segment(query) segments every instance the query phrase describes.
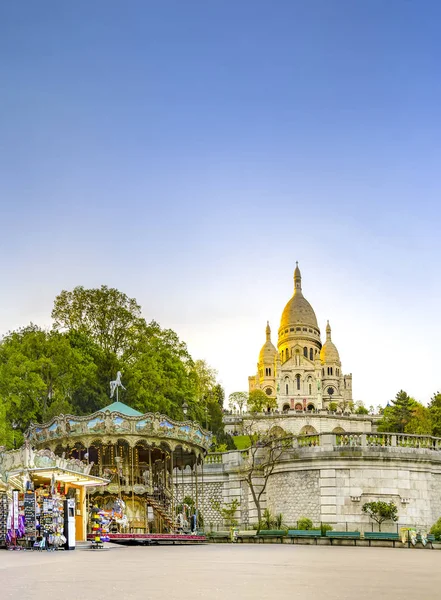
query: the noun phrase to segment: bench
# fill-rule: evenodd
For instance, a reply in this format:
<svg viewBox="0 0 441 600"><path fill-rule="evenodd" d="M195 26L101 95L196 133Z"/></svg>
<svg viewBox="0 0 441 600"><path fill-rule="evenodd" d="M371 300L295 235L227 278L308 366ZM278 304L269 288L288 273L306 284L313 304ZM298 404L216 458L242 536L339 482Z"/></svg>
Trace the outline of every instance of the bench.
<svg viewBox="0 0 441 600"><path fill-rule="evenodd" d="M294 539L299 538L311 538L315 539L315 543L317 544L317 539L322 536L321 535L321 530L288 530L287 534L288 538L291 538L291 542L294 543Z"/></svg>
<svg viewBox="0 0 441 600"><path fill-rule="evenodd" d="M231 541L231 533L228 531L212 531L207 534L207 539L211 541L215 541L219 540L220 541L224 540L228 542Z"/></svg>
<svg viewBox="0 0 441 600"><path fill-rule="evenodd" d="M256 538L260 543L260 541L264 542L266 538L267 539L271 539L272 538L280 540L281 543L283 543L283 539L286 535L286 531L284 530L261 530L257 535L256 533Z"/></svg>
<svg viewBox="0 0 441 600"><path fill-rule="evenodd" d="M332 545L334 539L342 539L353 540L355 546L357 540L360 540L360 532L356 531L349 532L345 531L327 531L326 536L330 541Z"/></svg>
<svg viewBox="0 0 441 600"><path fill-rule="evenodd" d="M239 543L243 543L245 539L246 540L252 540L254 543L256 539L256 532L255 530L253 531L239 531L235 536L235 541Z"/></svg>
<svg viewBox="0 0 441 600"><path fill-rule="evenodd" d="M382 541L393 541L393 547L395 547L395 542L402 541L398 533L382 532L364 532L364 539L369 541L369 546L371 546L371 540Z"/></svg>

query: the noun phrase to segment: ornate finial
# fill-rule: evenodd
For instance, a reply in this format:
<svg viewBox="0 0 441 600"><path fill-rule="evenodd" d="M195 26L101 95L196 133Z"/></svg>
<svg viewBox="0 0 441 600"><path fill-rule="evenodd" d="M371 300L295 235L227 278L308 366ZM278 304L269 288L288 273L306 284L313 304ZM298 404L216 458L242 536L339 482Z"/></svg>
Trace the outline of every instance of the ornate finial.
<svg viewBox="0 0 441 600"><path fill-rule="evenodd" d="M327 340L331 341L331 327L329 323L329 320L327 320L326 333Z"/></svg>
<svg viewBox="0 0 441 600"><path fill-rule="evenodd" d="M269 341L270 341L271 331L270 324L269 326L269 321L267 321L266 332L266 340Z"/></svg>
<svg viewBox="0 0 441 600"><path fill-rule="evenodd" d="M296 267L294 273L294 293L298 292L297 291L301 292L301 274L300 270L298 266L298 261L296 261Z"/></svg>

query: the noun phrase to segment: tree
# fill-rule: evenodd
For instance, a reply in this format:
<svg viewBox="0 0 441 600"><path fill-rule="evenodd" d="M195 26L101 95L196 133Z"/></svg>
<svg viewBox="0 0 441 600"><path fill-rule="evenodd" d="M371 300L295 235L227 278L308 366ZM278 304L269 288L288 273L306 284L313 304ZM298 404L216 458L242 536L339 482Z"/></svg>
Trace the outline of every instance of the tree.
<svg viewBox="0 0 441 600"><path fill-rule="evenodd" d="M418 402L416 402L412 410L412 415L409 421L405 427L405 433L415 434L420 435L431 435L433 430L432 416L429 409Z"/></svg>
<svg viewBox="0 0 441 600"><path fill-rule="evenodd" d="M249 393L248 404L249 411L254 413L261 412L264 410L272 410L277 408L277 402L276 398L268 396L263 391L259 389L255 389Z"/></svg>
<svg viewBox="0 0 441 600"><path fill-rule="evenodd" d="M144 331L146 324L141 315L141 309L136 300L113 288L103 285L98 289L86 289L80 285L72 291L64 290L56 297L52 314L55 329L61 331L77 331L85 333L93 339L104 351L120 355L129 355Z"/></svg>
<svg viewBox="0 0 441 600"><path fill-rule="evenodd" d="M430 415L432 423L432 433L434 436L441 437L441 392L436 392L432 398L428 408Z"/></svg>
<svg viewBox="0 0 441 600"><path fill-rule="evenodd" d="M217 402L221 410L223 411L224 407L225 396L225 392L221 384L217 383L213 388L212 392L213 400Z"/></svg>
<svg viewBox="0 0 441 600"><path fill-rule="evenodd" d="M364 415L369 414L369 410L365 407L362 401L357 401L355 404L355 414L362 415Z"/></svg>
<svg viewBox="0 0 441 600"><path fill-rule="evenodd" d="M395 522L398 520L397 511L397 506L392 502L387 503L383 501L372 501L374 502L365 503L362 508L362 511L378 524L380 533L381 531L381 526L384 521L391 520Z"/></svg>
<svg viewBox="0 0 441 600"><path fill-rule="evenodd" d="M280 436L272 430L260 431L254 427L254 421L248 421L244 426L244 435L248 436L249 440L249 447L241 471L243 477L248 484L256 508L258 521L258 529L260 530L262 519L262 510L261 505L262 497L267 487L268 481L274 470L276 465L288 447L292 446L292 435L286 435Z"/></svg>
<svg viewBox="0 0 441 600"><path fill-rule="evenodd" d="M125 402L141 412L162 412L173 418L183 418L182 407L185 401L188 405L188 417L204 424L204 410L198 403L198 391L197 374L194 370L194 364L185 343L180 341L176 333L169 329L162 329L157 322L153 321L146 326L144 334L137 343L132 357L128 360L122 362L122 370L127 390L124 397Z"/></svg>
<svg viewBox="0 0 441 600"><path fill-rule="evenodd" d="M235 515L240 505L239 500L235 498L231 502L222 504L218 501L212 501L211 505L214 510L220 514L225 523L226 527L232 527L237 526L238 522Z"/></svg>
<svg viewBox="0 0 441 600"><path fill-rule="evenodd" d="M229 397L229 408L233 411L238 409L240 414L245 411L247 405L248 399L248 393L244 391L238 391L230 394Z"/></svg>
<svg viewBox="0 0 441 600"><path fill-rule="evenodd" d="M8 334L2 339L0 346L0 399L5 406L7 422L23 433L32 421L45 421L52 417L54 412L51 408L54 404L68 413L72 408L75 391L82 385L96 379L96 369L91 357L80 352L71 345L68 335L53 331L45 331L32 324L27 327Z"/></svg>
<svg viewBox="0 0 441 600"><path fill-rule="evenodd" d="M409 396L405 391L400 390L397 394L391 405L388 405L384 410L383 417L378 426L378 431L382 431L404 433L406 427L412 418L416 403L414 399Z"/></svg>

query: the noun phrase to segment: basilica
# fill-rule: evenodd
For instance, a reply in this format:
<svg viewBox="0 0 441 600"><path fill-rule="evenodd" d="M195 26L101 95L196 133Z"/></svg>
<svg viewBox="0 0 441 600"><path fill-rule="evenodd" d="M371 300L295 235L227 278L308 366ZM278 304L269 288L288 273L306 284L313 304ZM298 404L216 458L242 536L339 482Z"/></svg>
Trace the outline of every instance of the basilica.
<svg viewBox="0 0 441 600"><path fill-rule="evenodd" d="M282 412L329 409L330 403L336 403L343 411L352 401L352 375L343 375L339 352L332 340L329 320L326 327L326 341L322 346L320 330L314 310L303 294L301 273L297 262L294 274L294 292L283 311L278 332L277 350L271 340L271 330L268 322L266 328L266 340L260 352L255 375L249 377L249 391L256 389L263 390L269 397L277 400L278 409Z"/></svg>

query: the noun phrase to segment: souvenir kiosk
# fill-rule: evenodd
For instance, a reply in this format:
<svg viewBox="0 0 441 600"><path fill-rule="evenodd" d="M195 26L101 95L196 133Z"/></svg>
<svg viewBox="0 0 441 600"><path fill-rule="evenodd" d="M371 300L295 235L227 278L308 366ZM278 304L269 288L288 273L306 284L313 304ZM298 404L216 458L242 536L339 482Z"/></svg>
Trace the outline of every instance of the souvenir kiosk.
<svg viewBox="0 0 441 600"><path fill-rule="evenodd" d="M91 475L92 465L78 460L57 456L48 449L34 451L28 440L21 449L12 451L0 451L0 545L15 548L23 548L38 547L48 549L74 549L76 540L86 540L87 524L87 510L85 489L89 486L97 487L107 484L108 480Z"/></svg>

